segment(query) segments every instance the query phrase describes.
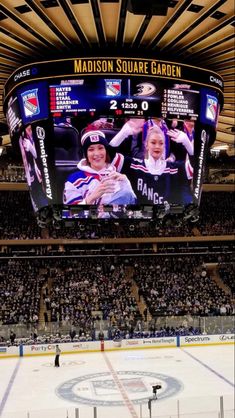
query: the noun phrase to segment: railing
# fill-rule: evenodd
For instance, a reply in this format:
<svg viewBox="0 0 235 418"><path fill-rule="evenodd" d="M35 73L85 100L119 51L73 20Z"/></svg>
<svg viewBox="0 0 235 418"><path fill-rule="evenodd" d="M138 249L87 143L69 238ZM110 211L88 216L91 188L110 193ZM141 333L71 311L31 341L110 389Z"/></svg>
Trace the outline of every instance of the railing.
<svg viewBox="0 0 235 418"><path fill-rule="evenodd" d="M112 407L93 406L65 407L64 408L35 410L28 409L9 412L4 412L1 418L76 418L117 418L121 417L148 418L234 418L234 397L231 395L226 395L222 396L187 397L177 399L162 399L153 400L151 396L147 402L137 405L132 402L133 409L128 411L128 406Z"/></svg>
<svg viewBox="0 0 235 418"><path fill-rule="evenodd" d="M184 326L187 330L190 326L197 330L202 334L216 334L233 333L235 325L235 316L209 316L205 317L197 316L173 316L169 317L167 316L161 317L159 316L148 322L141 321L141 331L147 331L151 329L160 330L160 328L172 327L175 329ZM9 339L10 331L12 331L16 334L16 338L29 338L36 329L38 336L43 336L60 335L62 338L67 335L73 328L79 335L80 326L68 322L62 325L60 322L52 322L45 324L44 322L39 324L20 324L0 325L0 335L5 339ZM98 340L98 335L101 330L104 334L104 338L108 338L108 333L111 329L116 327L123 331L128 330L124 325L118 324L114 327L109 321L101 320L100 321L96 320L92 328L88 328L87 331L90 331Z"/></svg>

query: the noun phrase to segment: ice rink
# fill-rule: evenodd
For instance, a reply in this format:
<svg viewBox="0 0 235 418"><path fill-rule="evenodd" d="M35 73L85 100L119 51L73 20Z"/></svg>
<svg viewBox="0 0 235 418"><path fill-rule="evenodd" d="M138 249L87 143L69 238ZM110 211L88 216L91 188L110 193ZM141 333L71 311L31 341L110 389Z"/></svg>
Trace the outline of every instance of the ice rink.
<svg viewBox="0 0 235 418"><path fill-rule="evenodd" d="M157 392L157 400L151 401L151 412L152 418L179 418L234 418L234 346L230 345L221 346L118 351L99 353L87 353L66 355L62 353L60 360L61 368L54 368L54 356L43 356L6 359L0 359L0 418L147 418L151 415L148 406L148 399L154 396L152 386L158 384L162 387ZM219 411L222 405L225 411L224 416L220 416Z"/></svg>

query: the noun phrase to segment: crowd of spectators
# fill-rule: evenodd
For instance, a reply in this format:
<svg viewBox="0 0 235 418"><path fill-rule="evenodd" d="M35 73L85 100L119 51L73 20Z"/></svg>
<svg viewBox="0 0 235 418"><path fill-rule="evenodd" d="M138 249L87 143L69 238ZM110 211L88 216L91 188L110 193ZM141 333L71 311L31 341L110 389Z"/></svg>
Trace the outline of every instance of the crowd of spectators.
<svg viewBox="0 0 235 418"><path fill-rule="evenodd" d="M232 293L235 299L235 264L234 262L226 263L221 262L219 266L219 274L222 280L226 286L228 286Z"/></svg>
<svg viewBox="0 0 235 418"><path fill-rule="evenodd" d="M154 237L171 236L175 237L180 236L194 236L194 226L184 222L178 222L175 217L172 223L168 217L168 222L161 223L157 221L133 221L132 223L121 220L119 222L111 221L110 222L98 221L96 223L87 221L83 222L76 228L69 229L66 225L62 224L57 228L49 228L49 236L53 238L59 238L88 239L111 238L126 238L124 237L132 238L139 237L143 238Z"/></svg>
<svg viewBox="0 0 235 418"><path fill-rule="evenodd" d="M202 235L213 235L234 234L235 230L235 204L234 193L218 192L216 193L203 193L200 205L200 213L201 211L200 221L198 227Z"/></svg>
<svg viewBox="0 0 235 418"><path fill-rule="evenodd" d="M22 160L20 154L16 155L17 154L13 151L12 147L5 147L6 154L5 152L1 155L0 162L0 182L15 183L24 183L26 182L26 178Z"/></svg>
<svg viewBox="0 0 235 418"><path fill-rule="evenodd" d="M34 262L11 259L10 260L1 262L0 277L0 325L8 325L20 323L21 324L32 324L37 325L39 320L40 297L40 293L42 285L46 280L47 276L41 272L41 263L36 261Z"/></svg>
<svg viewBox="0 0 235 418"><path fill-rule="evenodd" d="M7 168L1 168L0 171L0 182L17 183L24 183L26 182L25 173L23 167L14 166L10 166Z"/></svg>
<svg viewBox="0 0 235 418"><path fill-rule="evenodd" d="M75 326L85 333L87 329L93 330L96 324L105 321L112 326L131 334L145 331L144 324L147 319L147 313L141 315L139 308L138 301L132 292L133 278L138 287L139 302L142 296L146 305L146 312L149 311L154 318L169 316L226 316L235 314L232 304L232 295L223 291L209 276L203 265L203 255L177 256L163 256L154 256L122 258L118 257L49 259L38 259L32 260L13 258L2 260L0 275L0 325L23 324L37 325L39 320L40 302L43 298L44 308L48 315L44 319L45 323L52 321L63 328ZM223 266L223 278L233 271L227 267ZM160 329L154 327L151 331L155 332ZM183 324L186 327L193 324Z"/></svg>
<svg viewBox="0 0 235 418"><path fill-rule="evenodd" d="M169 326L162 326L157 329L153 326L150 325L150 328L147 330L129 329L131 330L122 330L118 328L110 328L108 331L107 337L109 340L130 339L156 338L173 337L177 336L196 335L202 334L201 329L196 327L182 325L177 327Z"/></svg>
<svg viewBox="0 0 235 418"><path fill-rule="evenodd" d="M0 239L4 240L5 239L9 240L14 239L39 239L41 236L41 229L38 227L32 207L29 194L28 192L17 192L1 191L0 196Z"/></svg>
<svg viewBox="0 0 235 418"><path fill-rule="evenodd" d="M63 259L43 258L30 260L14 257L1 261L0 278L0 325L5 325L11 328L14 324L31 325L33 330L28 337L18 339L12 330L7 340L11 345L24 343L29 344L53 343L75 341L88 341L96 339L151 338L180 335L197 335L205 332L216 333L223 332L222 328L212 320L214 316L226 317L235 314L232 297L235 293L234 280L234 265L230 261L231 255L224 253L217 258L210 254L173 256L167 255L126 258L110 257L97 257L105 251L105 246L99 246L96 258L73 258ZM39 228L31 204L29 193L21 191L0 191L0 239L10 240L15 239L34 239L40 242L40 238L89 239L184 236L196 236L234 234L234 217L235 209L234 194L226 192L202 192L199 222L184 221L183 216L174 217L169 215L160 220L129 221L119 220L83 220L69 224L69 220L54 223L44 229ZM19 182L26 181L22 166L10 164L8 159L7 165L0 164L0 182ZM205 261L218 261L220 278L231 290L231 294L225 292L212 280L204 266ZM187 317L180 325L165 325L157 321L161 317L173 317L182 315ZM40 246L29 249L34 256L52 255L51 247ZM144 301L147 310L154 318L146 329L146 316L141 314L139 308L140 299ZM45 327L42 333L38 334L40 311L40 303L43 297L45 314L44 319ZM208 317L210 326L206 329L201 326L195 326L193 320L195 316ZM57 328L70 329L67 333L56 332L51 334L47 332L47 321L51 321ZM98 332L96 326L105 320L109 325L107 333ZM134 297L132 291L132 276L139 290L139 301ZM66 247L60 246L56 252L66 254ZM78 251L77 246L68 248L68 254ZM0 344L7 341L4 337L0 337Z"/></svg>
<svg viewBox="0 0 235 418"><path fill-rule="evenodd" d="M137 303L131 292L131 282L126 276L125 265L121 263L117 264L115 260L108 258L101 260L94 259L81 260L80 262L68 260L63 262L63 268L58 268L53 283L50 296L51 316L52 322L58 321L64 325L71 323L74 325L78 325L84 329L91 328L95 321L105 320L120 327L126 326L130 323L135 323L140 314Z"/></svg>
<svg viewBox="0 0 235 418"><path fill-rule="evenodd" d="M0 164L0 182L26 182L26 178L21 156L20 154L13 151L11 147L6 147L7 154L1 155ZM216 158L211 158L207 163L207 168L204 180L204 183L217 184L234 184L234 158L229 158L225 160Z"/></svg>
<svg viewBox="0 0 235 418"><path fill-rule="evenodd" d="M208 275L206 268L203 268L202 259L193 255L177 258L164 256L160 258L148 257L141 257L134 263L134 278L139 288L139 293L145 300L147 306L153 317L161 316L190 315L208 316L229 315L235 314L231 295L224 292Z"/></svg>
<svg viewBox="0 0 235 418"><path fill-rule="evenodd" d="M34 333L29 337L24 337L16 338L15 334L11 330L9 338L0 338L0 345L17 346L21 345L52 344L74 342L96 341L99 340L111 340L115 341L125 339L138 339L159 338L192 335L198 335L202 334L201 328L191 326L187 327L183 325L178 327L169 326L161 327L157 330L152 329L148 330L138 330L136 326L134 330L130 329L130 330L124 329L122 330L117 327L112 326L105 332L95 332L95 330L87 330L84 333L81 328L77 333L74 328L67 334L58 333L49 335L45 334L38 335Z"/></svg>
<svg viewBox="0 0 235 418"><path fill-rule="evenodd" d="M40 239L43 235L45 238L82 239L113 238L153 237L176 236L189 236L234 234L235 230L234 223L235 204L233 193L227 193L223 192L215 193L203 193L201 203L200 216L199 220L196 224L185 221L182 216L177 217L173 216L168 216L161 221L157 220L147 221L136 221L132 223L124 221L107 220L92 222L88 220L73 223L71 228L66 221L57 222L45 229L39 228L32 207L28 192L16 192L2 191L0 194L0 239Z"/></svg>

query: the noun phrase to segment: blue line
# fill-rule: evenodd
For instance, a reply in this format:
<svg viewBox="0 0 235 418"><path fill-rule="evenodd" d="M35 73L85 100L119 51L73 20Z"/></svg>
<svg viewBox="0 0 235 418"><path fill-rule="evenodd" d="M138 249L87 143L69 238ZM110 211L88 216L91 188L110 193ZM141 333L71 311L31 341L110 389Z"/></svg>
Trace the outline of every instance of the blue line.
<svg viewBox="0 0 235 418"><path fill-rule="evenodd" d="M5 392L3 396L2 400L0 404L0 416L1 416L6 403L10 393L12 387L14 383L15 378L18 371L20 365L21 359L19 359L16 365L12 374Z"/></svg>
<svg viewBox="0 0 235 418"><path fill-rule="evenodd" d="M222 375L203 362L196 357L191 354L183 349L181 347L181 351L182 351L196 361L200 364L202 365L207 369L213 373L221 379L223 380L234 388L235 386L234 384L227 379Z"/></svg>

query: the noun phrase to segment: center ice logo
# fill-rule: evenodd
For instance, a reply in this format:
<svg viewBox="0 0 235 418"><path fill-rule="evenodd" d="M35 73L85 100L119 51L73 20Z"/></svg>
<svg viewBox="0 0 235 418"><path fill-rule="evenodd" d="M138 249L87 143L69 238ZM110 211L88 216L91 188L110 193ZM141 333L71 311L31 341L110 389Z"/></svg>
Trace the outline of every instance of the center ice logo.
<svg viewBox="0 0 235 418"><path fill-rule="evenodd" d="M162 387L158 394L158 399L159 401L175 395L181 391L183 387L182 382L174 377L159 373L155 373L140 371L116 371L117 379L116 381L110 372L98 373L80 376L64 382L56 389L56 393L59 397L72 402L93 406L125 406L125 403L123 399L123 393L120 392L120 385L123 389L123 390L130 401L134 404L138 404L147 403L152 394L152 386L157 382Z"/></svg>

